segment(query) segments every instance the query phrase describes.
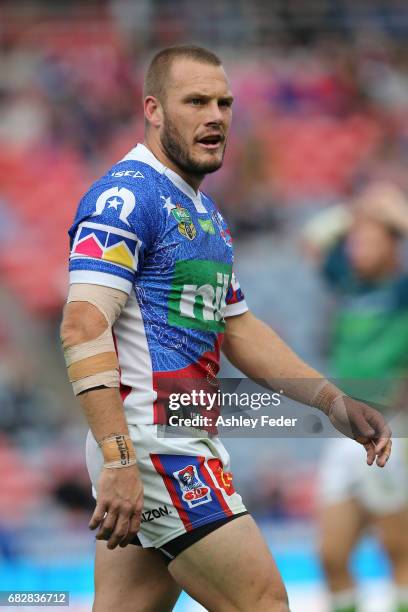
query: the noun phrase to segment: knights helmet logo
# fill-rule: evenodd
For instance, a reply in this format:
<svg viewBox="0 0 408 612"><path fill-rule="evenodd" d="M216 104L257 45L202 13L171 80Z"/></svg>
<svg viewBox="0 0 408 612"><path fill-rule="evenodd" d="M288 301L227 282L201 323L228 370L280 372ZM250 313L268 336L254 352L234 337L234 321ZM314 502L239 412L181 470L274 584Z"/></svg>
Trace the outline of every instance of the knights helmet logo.
<svg viewBox="0 0 408 612"><path fill-rule="evenodd" d="M96 205L96 209L92 216L97 216L101 214L106 207L114 208L116 212L120 208L119 219L124 223L129 226L128 218L134 208L136 203L134 194L129 190L123 187L113 187L107 190L106 190L97 198Z"/></svg>

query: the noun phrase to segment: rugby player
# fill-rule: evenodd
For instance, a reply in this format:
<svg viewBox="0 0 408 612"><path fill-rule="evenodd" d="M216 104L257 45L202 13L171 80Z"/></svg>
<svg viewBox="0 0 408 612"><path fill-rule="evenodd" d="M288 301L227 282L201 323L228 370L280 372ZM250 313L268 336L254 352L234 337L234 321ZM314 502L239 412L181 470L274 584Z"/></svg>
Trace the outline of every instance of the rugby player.
<svg viewBox="0 0 408 612"><path fill-rule="evenodd" d="M320 553L331 594L333 612L357 612L357 593L350 567L350 557L366 528L374 528L390 560L395 587L396 612L408 612L408 537L400 537L408 531L408 451L404 422L406 406L406 378L408 370L408 275L402 264L402 239L408 237L408 201L396 186L386 183L370 183L348 204L320 213L310 221L303 231L308 250L320 264L321 272L339 304L331 326L333 331L329 348L331 373L353 392L374 402L392 407L394 413L402 409L400 416L393 419L393 428L399 435L394 439L392 460L385 471L370 469L358 460L355 444L345 438L330 441L323 452L319 474L318 496L320 508Z"/></svg>
<svg viewBox="0 0 408 612"><path fill-rule="evenodd" d="M391 451L390 433L381 415L365 405L354 401L299 359L270 328L251 315L233 271L233 249L227 225L211 199L198 190L203 177L221 167L231 121L233 96L220 59L209 51L191 45L165 49L155 56L146 73L144 89L145 143L138 145L89 189L82 199L71 230L70 289L61 331L69 378L88 420L87 463L97 503L89 527L97 529L94 611L171 610L182 588L209 610L284 612L289 609L286 591L276 565L256 525L233 486L228 453L216 435L192 430L191 437L175 438L158 435L164 416L157 400L163 381L185 377L204 379L216 375L221 345L227 357L248 377L265 379L271 388L280 388L280 379L295 381L284 386L286 395L323 410L339 430L365 446L368 463L384 467Z"/></svg>

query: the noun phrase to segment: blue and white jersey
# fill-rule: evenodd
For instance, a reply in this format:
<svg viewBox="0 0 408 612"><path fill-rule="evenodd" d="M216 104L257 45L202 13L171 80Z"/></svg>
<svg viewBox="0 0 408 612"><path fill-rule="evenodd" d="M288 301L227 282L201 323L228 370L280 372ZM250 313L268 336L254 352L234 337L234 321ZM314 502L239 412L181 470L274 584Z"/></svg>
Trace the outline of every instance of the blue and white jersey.
<svg viewBox="0 0 408 612"><path fill-rule="evenodd" d="M179 175L159 162L144 145L139 144L104 176L93 184L80 202L74 223L69 231L71 239L70 282L102 285L125 291L129 296L126 306L114 327L114 334L121 372L121 391L128 423L160 423L156 403L160 378L187 377L203 378L216 375L219 368L220 349L226 317L243 313L247 310L245 299L233 272L233 247L228 227L211 199L199 191L195 192Z"/></svg>

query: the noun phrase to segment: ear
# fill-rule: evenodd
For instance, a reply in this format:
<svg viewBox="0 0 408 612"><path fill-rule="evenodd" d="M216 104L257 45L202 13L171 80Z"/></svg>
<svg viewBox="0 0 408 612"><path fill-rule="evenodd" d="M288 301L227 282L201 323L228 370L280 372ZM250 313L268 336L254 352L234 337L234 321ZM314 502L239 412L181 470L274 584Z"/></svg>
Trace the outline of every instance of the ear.
<svg viewBox="0 0 408 612"><path fill-rule="evenodd" d="M160 128L163 122L163 110L161 104L158 99L153 96L147 96L144 101L144 111L145 117L148 122L151 126L156 128Z"/></svg>

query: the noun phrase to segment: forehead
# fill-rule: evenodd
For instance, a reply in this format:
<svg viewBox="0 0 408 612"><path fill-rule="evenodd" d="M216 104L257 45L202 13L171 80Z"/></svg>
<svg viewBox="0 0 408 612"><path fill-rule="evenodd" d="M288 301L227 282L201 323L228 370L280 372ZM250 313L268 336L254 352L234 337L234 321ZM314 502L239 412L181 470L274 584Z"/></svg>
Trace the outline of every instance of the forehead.
<svg viewBox="0 0 408 612"><path fill-rule="evenodd" d="M229 83L225 72L222 66L217 66L185 58L180 58L173 61L170 70L170 77L168 80L167 92L174 95L176 92L180 95L184 95L190 92L199 93L212 96L220 96L231 95Z"/></svg>
<svg viewBox="0 0 408 612"><path fill-rule="evenodd" d="M364 216L360 218L357 218L351 228L351 236L357 236L368 241L372 241L374 246L377 240L386 239L390 238L390 233L387 227L382 223L373 219L368 218Z"/></svg>

